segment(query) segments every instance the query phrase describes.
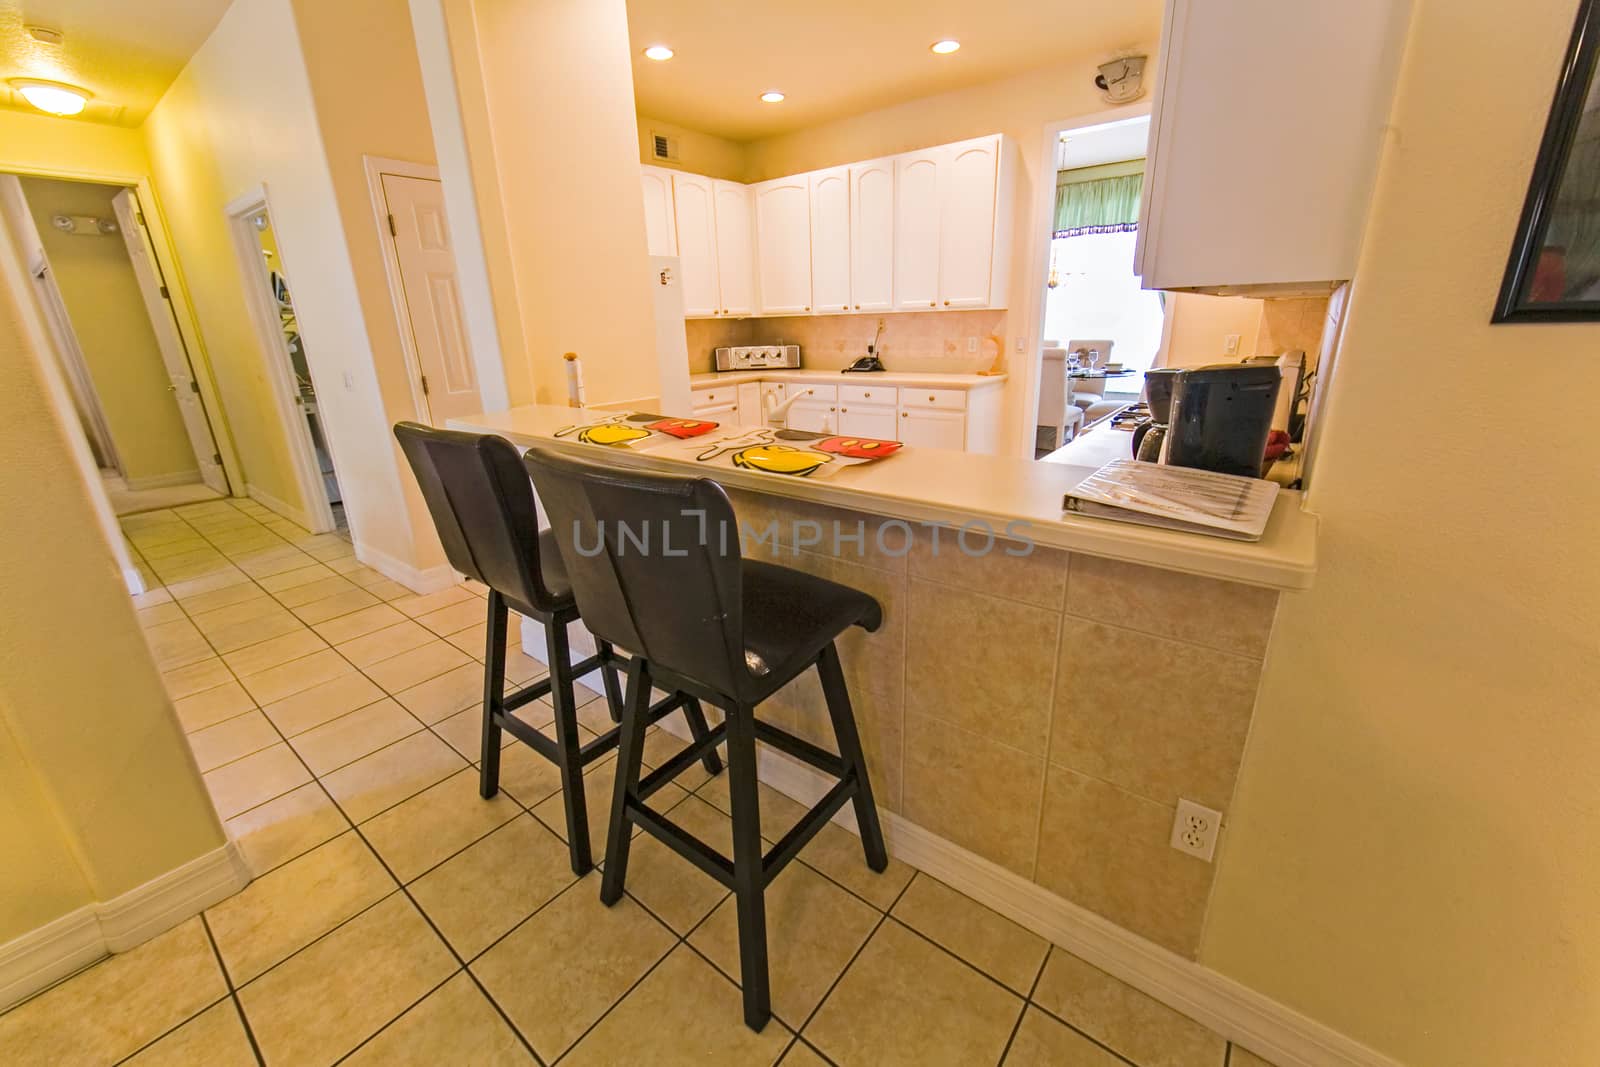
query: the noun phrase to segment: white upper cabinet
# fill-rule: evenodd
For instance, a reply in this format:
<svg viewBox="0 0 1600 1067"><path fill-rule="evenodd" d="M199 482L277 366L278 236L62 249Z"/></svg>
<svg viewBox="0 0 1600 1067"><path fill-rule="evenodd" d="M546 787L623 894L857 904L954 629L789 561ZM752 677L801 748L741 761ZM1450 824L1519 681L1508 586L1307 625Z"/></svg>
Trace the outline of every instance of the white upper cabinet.
<svg viewBox="0 0 1600 1067"><path fill-rule="evenodd" d="M850 183L850 278L852 311L888 311L894 308L895 161L891 158L853 165L848 168ZM820 305L824 298L816 296ZM814 264L816 259L814 236Z"/></svg>
<svg viewBox="0 0 1600 1067"><path fill-rule="evenodd" d="M712 192L715 208L717 273L721 298L720 314L743 317L754 314L756 306L754 276L754 247L751 217L750 187L743 184L714 179Z"/></svg>
<svg viewBox="0 0 1600 1067"><path fill-rule="evenodd" d="M851 280L851 168L842 167L812 173L809 177L810 217L810 301L817 314L842 313L850 310L852 293Z"/></svg>
<svg viewBox="0 0 1600 1067"><path fill-rule="evenodd" d="M941 210L939 270L940 307L975 308L991 306L991 276L996 249L995 222L1000 140L997 136L942 147L939 171Z"/></svg>
<svg viewBox="0 0 1600 1067"><path fill-rule="evenodd" d="M1153 114L1135 267L1146 288L1237 291L1252 286L1315 292L1352 277L1388 121L1410 4L1399 0L1358 0L1326 5L1287 5L1275 0L1166 0L1157 97ZM1268 157L1259 151L1265 135L1273 142Z"/></svg>
<svg viewBox="0 0 1600 1067"><path fill-rule="evenodd" d="M760 309L763 314L799 314L811 311L813 286L809 181L805 175L763 182L751 187L756 225L757 277Z"/></svg>
<svg viewBox="0 0 1600 1067"><path fill-rule="evenodd" d="M704 317L719 314L721 306L717 259L717 242L712 180L701 176L681 173L672 176L678 249L686 317Z"/></svg>
<svg viewBox="0 0 1600 1067"><path fill-rule="evenodd" d="M938 309L941 245L940 232L943 209L940 186L944 171L942 150L937 148L922 152L904 154L895 160L896 170L894 224L894 278L895 308L905 310Z"/></svg>
<svg viewBox="0 0 1600 1067"><path fill-rule="evenodd" d="M678 256L672 172L647 165L642 167L641 179L645 214L648 254L652 256Z"/></svg>

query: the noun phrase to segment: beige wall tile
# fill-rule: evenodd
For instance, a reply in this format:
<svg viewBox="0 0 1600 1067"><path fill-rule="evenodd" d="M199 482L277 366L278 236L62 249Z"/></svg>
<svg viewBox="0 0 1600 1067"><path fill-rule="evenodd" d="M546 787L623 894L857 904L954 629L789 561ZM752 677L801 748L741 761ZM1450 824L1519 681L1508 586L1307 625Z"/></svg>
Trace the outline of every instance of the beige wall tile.
<svg viewBox="0 0 1600 1067"><path fill-rule="evenodd" d="M891 911L892 915L1022 995L1028 995L1049 947L1048 942L926 874L919 874Z"/></svg>
<svg viewBox="0 0 1600 1067"><path fill-rule="evenodd" d="M1068 617L1063 623L1050 761L1079 770L1168 806L1183 796L1223 811L1230 803L1254 704L1261 666L1256 661Z"/></svg>
<svg viewBox="0 0 1600 1067"><path fill-rule="evenodd" d="M515 1033L469 977L464 973L454 977L344 1060L345 1067L432 1067L447 1063L471 1064L475 1067L511 1067L535 1062Z"/></svg>
<svg viewBox="0 0 1600 1067"><path fill-rule="evenodd" d="M1052 611L913 579L910 584L906 671L906 706L909 714L933 716L1016 749L1043 755L1049 739L1051 682L1054 674L1060 616Z"/></svg>
<svg viewBox="0 0 1600 1067"><path fill-rule="evenodd" d="M1279 595L1273 590L1084 555L1074 557L1067 586L1066 609L1069 614L1258 658L1264 655Z"/></svg>
<svg viewBox="0 0 1600 1067"><path fill-rule="evenodd" d="M907 559L911 576L1059 611L1066 591L1069 553L1042 546L1029 546L997 536L1004 531L976 528L964 534L958 527L942 527L936 532L920 526Z"/></svg>
<svg viewBox="0 0 1600 1067"><path fill-rule="evenodd" d="M1023 1000L894 921L884 921L804 1031L806 1038L840 1067L872 1067L888 1063L964 1064L997 1063L1023 1007Z"/></svg>
<svg viewBox="0 0 1600 1067"><path fill-rule="evenodd" d="M748 555L794 566L794 550L832 557L891 573L905 574L910 539L899 521L835 507L741 490L729 490ZM788 550L780 553L770 551L774 544Z"/></svg>
<svg viewBox="0 0 1600 1067"><path fill-rule="evenodd" d="M267 1063L275 1064L332 1063L406 1010L449 975L457 963L405 894L397 892L246 986L238 994Z"/></svg>
<svg viewBox="0 0 1600 1067"><path fill-rule="evenodd" d="M912 711L907 717L904 813L911 821L1023 876L1031 875L1036 852L1038 819L1045 769L1043 756L1033 756Z"/></svg>
<svg viewBox="0 0 1600 1067"><path fill-rule="evenodd" d="M1197 1023L1060 949L1053 950L1033 999L1040 1006L1143 1067L1223 1067L1227 1042Z"/></svg>
<svg viewBox="0 0 1600 1067"><path fill-rule="evenodd" d="M1053 765L1049 772L1034 880L1040 885L1188 958L1195 957L1215 867L1171 848L1168 844L1174 810L1099 781Z"/></svg>

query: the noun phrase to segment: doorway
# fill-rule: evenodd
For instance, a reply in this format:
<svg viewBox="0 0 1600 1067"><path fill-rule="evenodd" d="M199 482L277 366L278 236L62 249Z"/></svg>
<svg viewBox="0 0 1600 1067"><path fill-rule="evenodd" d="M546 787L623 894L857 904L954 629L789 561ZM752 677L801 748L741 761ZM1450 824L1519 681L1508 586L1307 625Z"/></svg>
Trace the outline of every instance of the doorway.
<svg viewBox="0 0 1600 1067"><path fill-rule="evenodd" d="M230 492L210 420L160 263L155 255L135 188L108 183L10 174L0 175L0 199L43 316L50 349L71 402L73 423L85 441L113 510L120 515L220 497Z"/></svg>
<svg viewBox="0 0 1600 1067"><path fill-rule="evenodd" d="M309 357L296 314L290 277L274 231L269 207L263 194L230 207L230 219L246 270L244 281L251 294L249 301L269 366L269 379L273 381L283 409L298 481L313 533L347 528L339 477L309 365Z"/></svg>

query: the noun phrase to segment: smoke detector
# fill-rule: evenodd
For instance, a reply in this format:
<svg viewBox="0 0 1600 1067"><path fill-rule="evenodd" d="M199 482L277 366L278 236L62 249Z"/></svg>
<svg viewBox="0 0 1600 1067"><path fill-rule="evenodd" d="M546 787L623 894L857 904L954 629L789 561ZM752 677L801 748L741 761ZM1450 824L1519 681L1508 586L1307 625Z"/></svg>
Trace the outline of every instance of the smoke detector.
<svg viewBox="0 0 1600 1067"><path fill-rule="evenodd" d="M1099 72L1094 81L1107 102L1113 104L1126 104L1138 99L1144 94L1143 77L1148 57L1141 55L1117 58L1098 67Z"/></svg>

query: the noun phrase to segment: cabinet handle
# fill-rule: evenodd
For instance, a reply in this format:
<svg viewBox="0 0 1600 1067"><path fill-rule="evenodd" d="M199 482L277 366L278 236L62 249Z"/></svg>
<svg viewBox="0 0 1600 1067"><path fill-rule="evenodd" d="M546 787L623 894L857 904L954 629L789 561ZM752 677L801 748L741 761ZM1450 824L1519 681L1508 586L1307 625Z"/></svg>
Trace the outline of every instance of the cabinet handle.
<svg viewBox="0 0 1600 1067"><path fill-rule="evenodd" d="M871 395L869 390L868 392L864 392L864 399L869 398L870 398Z"/></svg>
<svg viewBox="0 0 1600 1067"><path fill-rule="evenodd" d="M847 413L849 409L845 408L841 408L839 409L841 413Z"/></svg>
<svg viewBox="0 0 1600 1067"><path fill-rule="evenodd" d="M856 304L855 307L856 310L860 310L861 306L862 305Z"/></svg>
<svg viewBox="0 0 1600 1067"><path fill-rule="evenodd" d="M928 399L930 403L934 401L935 397L931 394Z"/></svg>
<svg viewBox="0 0 1600 1067"><path fill-rule="evenodd" d="M909 413L904 411L900 413L900 417L905 418L907 418Z"/></svg>
<svg viewBox="0 0 1600 1067"><path fill-rule="evenodd" d="M934 301L930 301L930 307L934 307L936 306L936 302Z"/></svg>
<svg viewBox="0 0 1600 1067"><path fill-rule="evenodd" d="M808 311L812 310L810 306L805 306L803 310Z"/></svg>
<svg viewBox="0 0 1600 1067"><path fill-rule="evenodd" d="M946 300L943 302L945 306L949 306L950 304L950 300Z"/></svg>
<svg viewBox="0 0 1600 1067"><path fill-rule="evenodd" d="M830 406L829 411L834 411L838 410L835 406Z"/></svg>

